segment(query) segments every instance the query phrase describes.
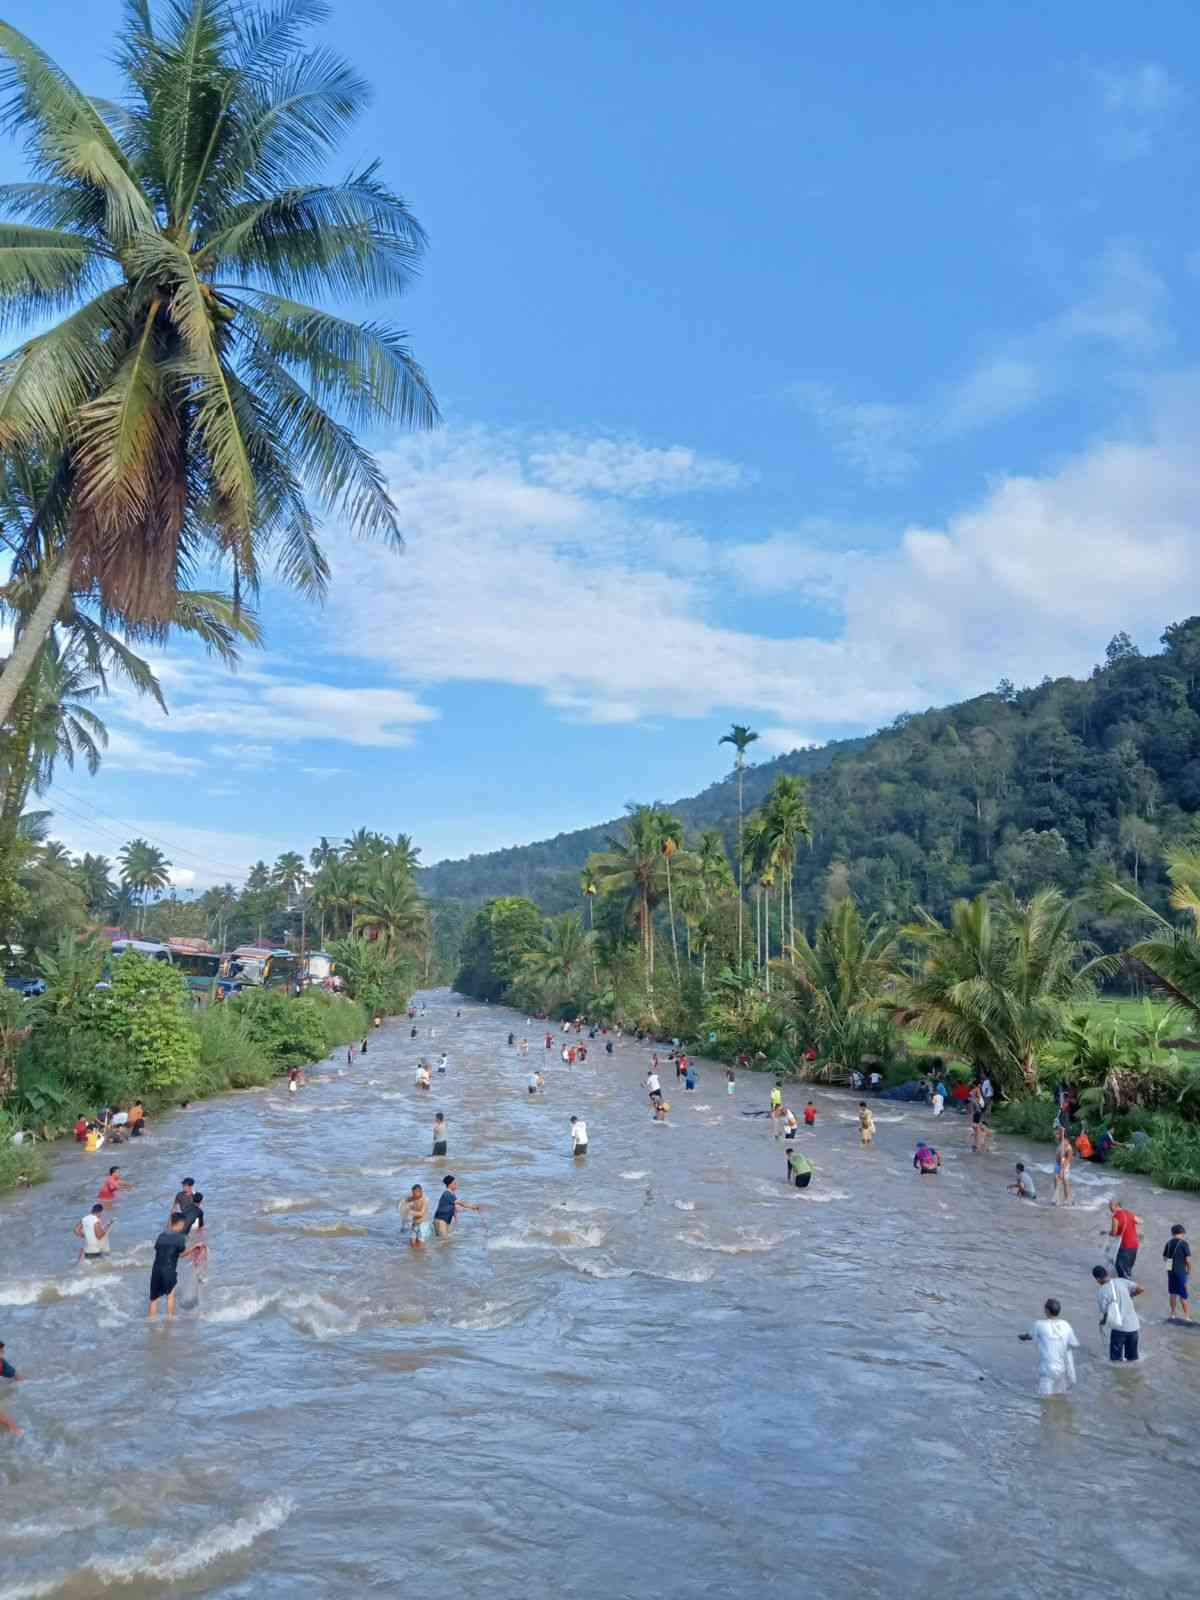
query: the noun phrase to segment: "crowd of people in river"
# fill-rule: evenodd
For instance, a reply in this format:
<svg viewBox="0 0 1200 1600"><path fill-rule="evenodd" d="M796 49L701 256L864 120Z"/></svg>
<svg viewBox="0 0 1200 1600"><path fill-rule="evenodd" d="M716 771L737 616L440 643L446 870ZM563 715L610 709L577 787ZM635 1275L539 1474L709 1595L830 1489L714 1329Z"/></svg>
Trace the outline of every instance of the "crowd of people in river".
<svg viewBox="0 0 1200 1600"><path fill-rule="evenodd" d="M1112 1362L1139 1361L1141 1321L1133 1302L1145 1292L1132 1276L1142 1241L1142 1218L1111 1198L1105 1262L1093 1268L1101 1330ZM180 1261L191 1261L200 1283L209 1257L202 1195L190 1177L183 1179L154 1244L147 1317L174 1316ZM1076 1382L1074 1354L1080 1343L1057 1297L1045 1300L1043 1316L1018 1337L1037 1346L1041 1395L1066 1393ZM1079 1104L1069 1084L1056 1089L1054 1204L1072 1205L1071 1167L1075 1156L1101 1165L1118 1143L1106 1128L1093 1139L1085 1126L1073 1127ZM460 1196L455 1176L446 1174L432 1213L423 1183L414 1183L399 1203L402 1235L411 1249L422 1250L433 1237L448 1239L459 1211L482 1213L483 1207ZM766 1115L771 1135L785 1146L787 1184L808 1189L816 1170L797 1135L816 1134L818 1111L810 1096L799 1118L784 1102L781 1078L770 1089L766 1111L742 1112L747 1116ZM969 1150L981 1154L990 1148L995 1093L986 1073L949 1091L936 1071L921 1087L936 1119L955 1102L971 1117ZM92 1205L74 1226L80 1269L87 1270L107 1259L118 1200L135 1187L111 1164ZM629 1038L652 1049L645 1084L653 1121L665 1123L671 1108L663 1093L660 1046L682 1092L694 1092L699 1080L696 1065L679 1040L654 1040L639 1032ZM623 1031L581 1018L545 1030L543 1044L568 1069L588 1062L589 1040L611 1058L624 1039ZM86 1155L146 1134L145 1108L136 1101L127 1108L104 1108L94 1119L80 1118L74 1136ZM1166 1264L1169 1320L1190 1323L1191 1252L1184 1224L1174 1224L1161 1253ZM918 1140L911 1164L920 1177L937 1177L944 1168L941 1152L924 1137ZM571 1160L582 1163L590 1149L586 1120L571 1114L568 1130ZM414 1075L417 1091L430 1091L435 1076L446 1077L450 1059L443 1049L436 1068L422 1055ZM857 1120L860 1149L869 1151L876 1140L876 1117L867 1099L858 1101ZM430 1159L448 1159L448 1118L440 1109L433 1117ZM1037 1202L1036 1183L1021 1161L1007 1190L1022 1202ZM728 1096L736 1093L737 1071L751 1065L744 1055L724 1069ZM546 1075L537 1067L528 1073L527 1096L545 1096ZM883 1082L877 1073L857 1074L854 1087L881 1095ZM506 1044L522 1058L529 1056L528 1038L509 1031ZM0 1341L0 1380L20 1381ZM425 1009L409 1008L410 1040L418 1037ZM295 1066L288 1071L288 1093L296 1094L307 1079ZM366 1039L348 1047L347 1064L370 1047ZM14 1421L0 1410L0 1427L19 1434Z"/></svg>

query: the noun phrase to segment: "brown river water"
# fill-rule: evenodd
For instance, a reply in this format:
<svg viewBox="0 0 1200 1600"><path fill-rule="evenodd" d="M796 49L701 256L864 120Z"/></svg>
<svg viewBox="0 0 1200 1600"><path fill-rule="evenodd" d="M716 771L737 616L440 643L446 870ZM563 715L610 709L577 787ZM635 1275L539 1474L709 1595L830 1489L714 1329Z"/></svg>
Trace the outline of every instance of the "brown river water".
<svg viewBox="0 0 1200 1600"><path fill-rule="evenodd" d="M664 1071L670 1122L650 1122L643 1083L649 1052L629 1040L571 1070L540 1046L545 1026L437 991L417 1025L391 1021L341 1076L333 1061L295 1098L278 1087L227 1096L160 1119L146 1140L89 1157L64 1147L45 1186L0 1201L0 1337L25 1381L0 1395L25 1437L0 1437L0 1597L336 1597L369 1594L508 1600L758 1597L765 1595L994 1597L1200 1595L1195 1516L1200 1333L1167 1325L1162 1245L1174 1220L1200 1241L1200 1204L1085 1166L1072 1210L1050 1208L1049 1149L1001 1139L996 1155L971 1156L963 1118L880 1102L877 1146L860 1152L851 1096L818 1090L819 1125L803 1144L818 1171L807 1193L784 1186L784 1155L762 1116L771 1080L744 1073L730 1099L721 1070L703 1065L695 1093L678 1092ZM1106 1198L1120 1191L1145 1219L1142 1364L1117 1371L1103 1358L1090 1267L1100 1260ZM212 1258L197 1306L166 1327L144 1321L151 1243L184 1174L205 1192ZM1078 1388L1069 1399L1038 1400L1034 1348L1016 1341L1052 1293L1081 1338ZM462 1214L450 1240L414 1254L402 1243L396 1202L416 1180L435 1198L447 1170L484 1215ZM119 1203L111 1263L77 1268L73 1231L112 1159L138 1187ZM946 1161L939 1179L920 1179L909 1164L918 1134L931 1132ZM1037 1169L1037 1207L1005 1195L1013 1160ZM450 1059L431 1094L413 1088L417 1052ZM431 1161L429 1129L438 1108L449 1118L449 1161ZM590 1155L570 1159L569 1115L587 1117ZM545 1099L526 1095L529 1065L545 1068ZM531 1039L528 1062L505 1044L509 1027Z"/></svg>

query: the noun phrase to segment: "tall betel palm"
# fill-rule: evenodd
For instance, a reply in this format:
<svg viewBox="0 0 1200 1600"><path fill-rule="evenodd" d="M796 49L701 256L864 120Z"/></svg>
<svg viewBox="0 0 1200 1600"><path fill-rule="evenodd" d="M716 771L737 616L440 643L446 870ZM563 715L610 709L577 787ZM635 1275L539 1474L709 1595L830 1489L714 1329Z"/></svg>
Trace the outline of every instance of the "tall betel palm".
<svg viewBox="0 0 1200 1600"><path fill-rule="evenodd" d="M368 98L367 86L326 47L306 47L305 33L328 14L319 0L281 0L253 10L226 0L173 0L154 17L148 0L127 0L118 49L128 89L124 105L94 101L17 29L0 22L0 130L23 138L34 181L0 188L0 206L14 219L0 225L0 318L26 329L67 313L0 361L0 458L34 455L46 464L49 487L31 518L18 564L32 562L49 534L53 555L45 586L0 678L0 723L4 720L48 630L73 591L95 596L105 611L133 625L169 625L182 573L200 566L231 572L235 591L254 588L266 557L303 593L320 594L328 574L308 496L357 532L399 540L397 517L379 466L350 430L383 421L432 426L438 413L426 379L397 332L379 323L350 321L308 301L363 296L376 303L406 289L426 243L420 225L370 164L340 182L322 181L323 165Z"/></svg>
<svg viewBox="0 0 1200 1600"><path fill-rule="evenodd" d="M168 885L171 862L166 859L163 851L142 838L135 838L124 845L118 855L122 882L136 897L139 908L139 928L144 928L147 897L151 891L159 891Z"/></svg>
<svg viewBox="0 0 1200 1600"><path fill-rule="evenodd" d="M738 825L737 848L739 910L738 915L738 961L740 966L743 959L743 829L743 777L745 753L750 744L758 739L759 735L747 726L734 724L728 733L718 740L719 745L728 743L734 746L736 752L735 765L737 780Z"/></svg>

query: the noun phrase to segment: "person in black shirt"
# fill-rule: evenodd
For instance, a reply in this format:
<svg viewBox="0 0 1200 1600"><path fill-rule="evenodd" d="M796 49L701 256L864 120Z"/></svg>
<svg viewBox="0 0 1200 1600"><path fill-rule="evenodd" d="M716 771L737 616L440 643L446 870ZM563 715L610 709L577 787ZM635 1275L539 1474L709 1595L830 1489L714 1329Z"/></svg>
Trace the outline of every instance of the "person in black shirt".
<svg viewBox="0 0 1200 1600"><path fill-rule="evenodd" d="M148 1318L153 1320L157 1315L159 1299L166 1298L166 1317L173 1317L179 1260L193 1258L198 1247L188 1248L185 1231L185 1217L176 1211L171 1217L169 1228L160 1233L155 1242L155 1253L150 1282Z"/></svg>
<svg viewBox="0 0 1200 1600"><path fill-rule="evenodd" d="M1190 1274L1190 1249L1183 1224L1172 1225L1170 1240L1164 1248L1163 1257L1168 1264L1169 1317L1175 1320L1177 1299L1181 1309L1181 1320L1190 1322L1188 1278Z"/></svg>
<svg viewBox="0 0 1200 1600"><path fill-rule="evenodd" d="M480 1211L481 1207L467 1202L458 1196L456 1188L456 1178L452 1175L447 1175L443 1180L444 1188L435 1212L434 1225L437 1236L444 1238L448 1236L458 1209Z"/></svg>
<svg viewBox="0 0 1200 1600"><path fill-rule="evenodd" d="M202 1204L204 1197L202 1192L195 1192L187 1202L176 1208L179 1214L183 1216L185 1223L184 1234L190 1234L193 1227L203 1229L205 1224Z"/></svg>
<svg viewBox="0 0 1200 1600"><path fill-rule="evenodd" d="M193 1202L194 1179L186 1176L181 1182L181 1187L174 1198L171 1207L172 1212L182 1211Z"/></svg>

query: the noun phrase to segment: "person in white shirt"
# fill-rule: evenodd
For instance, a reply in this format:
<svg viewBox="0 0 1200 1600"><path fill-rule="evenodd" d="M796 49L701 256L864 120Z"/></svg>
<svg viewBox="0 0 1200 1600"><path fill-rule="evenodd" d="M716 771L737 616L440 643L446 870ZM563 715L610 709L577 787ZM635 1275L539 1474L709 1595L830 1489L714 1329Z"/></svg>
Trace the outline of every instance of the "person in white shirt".
<svg viewBox="0 0 1200 1600"><path fill-rule="evenodd" d="M1107 1268L1099 1265L1093 1268L1093 1277L1096 1281L1101 1334L1109 1333L1109 1360L1135 1362L1139 1360L1140 1320L1132 1302L1135 1297L1143 1293L1142 1288L1129 1280L1112 1277Z"/></svg>
<svg viewBox="0 0 1200 1600"><path fill-rule="evenodd" d="M572 1116L570 1120L570 1127L572 1143L572 1155L576 1157L586 1155L588 1147L588 1135L585 1120Z"/></svg>
<svg viewBox="0 0 1200 1600"><path fill-rule="evenodd" d="M1019 1335L1021 1342L1036 1342L1039 1358L1039 1395L1046 1396L1067 1393L1076 1381L1073 1350L1079 1347L1079 1342L1070 1323L1061 1317L1061 1305L1057 1299L1051 1298L1044 1303L1045 1318L1034 1323L1030 1331Z"/></svg>
<svg viewBox="0 0 1200 1600"><path fill-rule="evenodd" d="M75 1235L83 1241L81 1260L99 1261L110 1252L110 1244L107 1236L109 1230L102 1220L104 1207L98 1201L76 1226Z"/></svg>
<svg viewBox="0 0 1200 1600"><path fill-rule="evenodd" d="M650 1101L655 1104L662 1098L660 1082L658 1074L652 1070L647 1074L646 1085Z"/></svg>

